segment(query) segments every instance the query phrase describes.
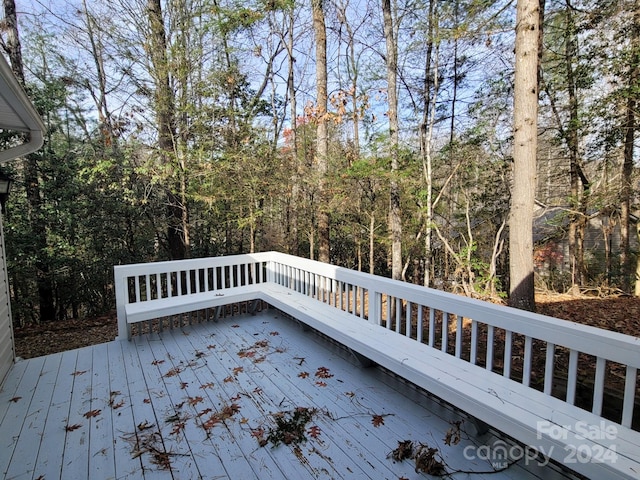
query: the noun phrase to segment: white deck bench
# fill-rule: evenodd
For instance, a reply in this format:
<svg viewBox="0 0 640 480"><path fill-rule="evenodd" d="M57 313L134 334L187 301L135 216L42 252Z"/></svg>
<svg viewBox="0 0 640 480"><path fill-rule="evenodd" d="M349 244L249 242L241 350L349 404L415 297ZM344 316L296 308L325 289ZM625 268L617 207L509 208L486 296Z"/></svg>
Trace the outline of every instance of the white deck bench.
<svg viewBox="0 0 640 480"><path fill-rule="evenodd" d="M264 284L262 298L271 305L344 345L358 354L385 368L523 444L539 451L542 455L590 478L607 479L640 479L640 435L636 432L609 421L577 407L423 344L380 326L356 319L350 314L302 294L274 284ZM524 449L515 449L515 453L523 453ZM588 438L582 438L588 432Z"/></svg>
<svg viewBox="0 0 640 480"><path fill-rule="evenodd" d="M312 272L306 259L304 269L294 257L283 256L292 262L285 267L280 256L276 274L259 255L243 256L238 269L246 273L230 275L236 278L251 278L252 282L220 289L210 289L211 284L185 288L198 293L162 298L159 294L147 301L119 302L118 313L122 336L122 326L163 316L173 315L250 300L263 301L345 346L358 356L379 365L465 412L475 419L510 437L524 446L514 452L539 453L588 478L617 479L640 479L640 432L630 429L632 413L622 414L624 426L550 395L547 389L549 381L546 372L544 392L461 358L458 338L454 355L433 347L433 338L428 344L400 331L397 320L395 330L381 324L380 294L374 290L371 283L349 284L357 272L346 273L346 282L338 275L323 271L338 268L324 265L316 268L324 273ZM559 329L554 339L561 340L571 334ZM510 461L509 451L494 460ZM622 340L620 348L635 348ZM627 382L626 391L635 388L635 383ZM154 290L147 277L146 291ZM122 279L120 285L121 298L125 295ZM635 364L626 370L635 374ZM540 324L542 329L550 329L551 325ZM547 365L553 360L547 353ZM202 269L220 268L205 265ZM470 306L463 302L461 310ZM502 319L493 319L497 326ZM235 261L227 256L226 263ZM393 292L394 298L404 298ZM629 408L625 397L625 412ZM405 298L415 294L410 291Z"/></svg>
<svg viewBox="0 0 640 480"><path fill-rule="evenodd" d="M241 302L257 300L260 296L260 290L254 285L239 286L217 291L210 291L186 295L156 299L126 304L124 310L127 327L127 339L131 339L131 325L141 322L213 308Z"/></svg>

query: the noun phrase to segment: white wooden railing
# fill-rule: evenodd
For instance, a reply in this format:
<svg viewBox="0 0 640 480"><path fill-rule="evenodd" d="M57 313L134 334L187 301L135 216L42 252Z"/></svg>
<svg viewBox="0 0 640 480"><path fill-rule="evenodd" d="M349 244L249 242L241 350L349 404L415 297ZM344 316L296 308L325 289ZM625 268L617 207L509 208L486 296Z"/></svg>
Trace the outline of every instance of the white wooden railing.
<svg viewBox="0 0 640 480"><path fill-rule="evenodd" d="M637 374L640 363L640 342L639 338L489 303L276 252L119 266L114 269L120 336L124 338L127 325L123 325L125 303L151 301L155 299L186 295L219 294L229 288L273 282L351 314L355 321L368 321L528 386L542 391L637 431L638 414L634 415L638 401Z"/></svg>

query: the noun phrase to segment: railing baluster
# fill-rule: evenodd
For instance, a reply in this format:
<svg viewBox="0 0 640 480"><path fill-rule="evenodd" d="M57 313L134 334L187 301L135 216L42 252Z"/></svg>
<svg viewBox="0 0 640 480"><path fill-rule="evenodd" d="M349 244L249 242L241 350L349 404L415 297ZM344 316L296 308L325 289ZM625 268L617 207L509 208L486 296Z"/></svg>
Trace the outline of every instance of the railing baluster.
<svg viewBox="0 0 640 480"><path fill-rule="evenodd" d="M134 278L134 282L135 300L136 302L140 302L141 300L140 278L140 277L141 276L136 275Z"/></svg>
<svg viewBox="0 0 640 480"><path fill-rule="evenodd" d="M522 382L525 386L529 386L531 377L532 353L532 338L529 336L525 336L524 354L523 363L523 378Z"/></svg>
<svg viewBox="0 0 640 480"><path fill-rule="evenodd" d="M471 326L470 353L470 361L474 366L477 362L477 353L478 331L478 323L476 320L472 320Z"/></svg>
<svg viewBox="0 0 640 480"><path fill-rule="evenodd" d="M150 295L151 290L150 283L150 279L151 275L147 274L146 276L145 274L145 300L147 301L151 300L151 293Z"/></svg>
<svg viewBox="0 0 640 480"><path fill-rule="evenodd" d="M544 388L543 390L545 394L550 395L552 394L554 376L555 364L555 344L548 342L546 348L545 368L544 379Z"/></svg>
<svg viewBox="0 0 640 480"><path fill-rule="evenodd" d="M576 350L571 349L569 355L569 361L567 379L567 395L566 402L570 404L575 404L575 399L577 379L578 353Z"/></svg>
<svg viewBox="0 0 640 480"><path fill-rule="evenodd" d="M462 351L463 329L463 317L458 314L456 322L456 332L455 355L457 358L461 358Z"/></svg>
<svg viewBox="0 0 640 480"><path fill-rule="evenodd" d="M411 302L407 301L406 306L406 319L405 332L405 336L411 338L412 329L411 320Z"/></svg>
<svg viewBox="0 0 640 480"><path fill-rule="evenodd" d="M360 305L359 317L363 319L365 318L365 307L364 309L365 303L365 294L364 287L359 287Z"/></svg>
<svg viewBox="0 0 640 480"><path fill-rule="evenodd" d="M396 298L395 319L396 320L395 329L396 333L400 333L401 329L402 309L402 303L403 303L402 299L398 298Z"/></svg>
<svg viewBox="0 0 640 480"><path fill-rule="evenodd" d="M423 317L424 309L423 305L419 304L417 304L417 311L416 340L420 343L422 343L423 339Z"/></svg>
<svg viewBox="0 0 640 480"><path fill-rule="evenodd" d="M435 344L435 309L431 307L430 306L429 313L429 329L428 336L429 334L428 345L434 348Z"/></svg>
<svg viewBox="0 0 640 480"><path fill-rule="evenodd" d="M487 335L486 358L486 364L485 368L488 370L493 371L493 363L494 341L494 329L493 325L487 325Z"/></svg>
<svg viewBox="0 0 640 480"><path fill-rule="evenodd" d="M441 339L442 340L441 347L441 351L447 353L448 349L448 336L449 320L449 316L448 312L442 311L442 332Z"/></svg>
<svg viewBox="0 0 640 480"><path fill-rule="evenodd" d="M601 357L597 357L596 364L596 368L594 385L593 402L592 413L601 416L603 402L604 390L604 383L606 371L606 359Z"/></svg>
<svg viewBox="0 0 640 480"><path fill-rule="evenodd" d="M621 424L626 427L631 427L633 417L635 402L635 397L637 378L637 369L633 367L627 366L626 369L625 384L623 402L623 408Z"/></svg>
<svg viewBox="0 0 640 480"><path fill-rule="evenodd" d="M388 330L391 330L391 307L394 300L392 296L387 293L387 324L386 326Z"/></svg>
<svg viewBox="0 0 640 480"><path fill-rule="evenodd" d="M503 377L510 378L512 358L511 359L512 345L512 332L509 330L505 330L505 341L503 365Z"/></svg>

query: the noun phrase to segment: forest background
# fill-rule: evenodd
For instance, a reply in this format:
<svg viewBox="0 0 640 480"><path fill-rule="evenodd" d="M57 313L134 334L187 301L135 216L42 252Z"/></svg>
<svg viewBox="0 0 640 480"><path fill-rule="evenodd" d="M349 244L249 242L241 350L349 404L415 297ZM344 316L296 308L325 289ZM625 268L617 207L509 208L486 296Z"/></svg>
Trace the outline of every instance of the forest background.
<svg viewBox="0 0 640 480"><path fill-rule="evenodd" d="M9 56L19 50L23 59L25 86L48 127L45 148L3 170L17 179L3 216L15 324L92 316L113 309L112 268L117 264L273 250L328 260L336 264L482 298L502 298L509 290L508 222L512 188L515 2L482 0L311 1L128 0L24 1L3 0L5 11L1 46ZM567 292L593 287L632 292L636 258L630 238L635 234L637 101L640 94L640 7L632 0L545 1L541 6L543 29L538 77L539 99L536 199L538 207L560 212L551 219L554 241L536 246L537 286ZM590 219L606 217L606 226L619 232L603 251L585 251L584 237ZM322 63L327 75L327 109L318 99ZM326 58L318 48L319 21L326 26Z"/></svg>

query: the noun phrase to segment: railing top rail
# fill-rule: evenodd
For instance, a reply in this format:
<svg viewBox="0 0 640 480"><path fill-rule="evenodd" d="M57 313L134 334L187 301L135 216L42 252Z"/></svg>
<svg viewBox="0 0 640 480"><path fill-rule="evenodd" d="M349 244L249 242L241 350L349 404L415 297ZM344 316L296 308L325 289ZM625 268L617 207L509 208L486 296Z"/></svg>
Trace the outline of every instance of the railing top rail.
<svg viewBox="0 0 640 480"><path fill-rule="evenodd" d="M259 262L268 261L271 256L269 252L246 254L178 260L119 265L114 266L114 272L116 276L129 276L139 274L151 274L162 273L170 271L180 271L196 269L235 265L250 262Z"/></svg>

